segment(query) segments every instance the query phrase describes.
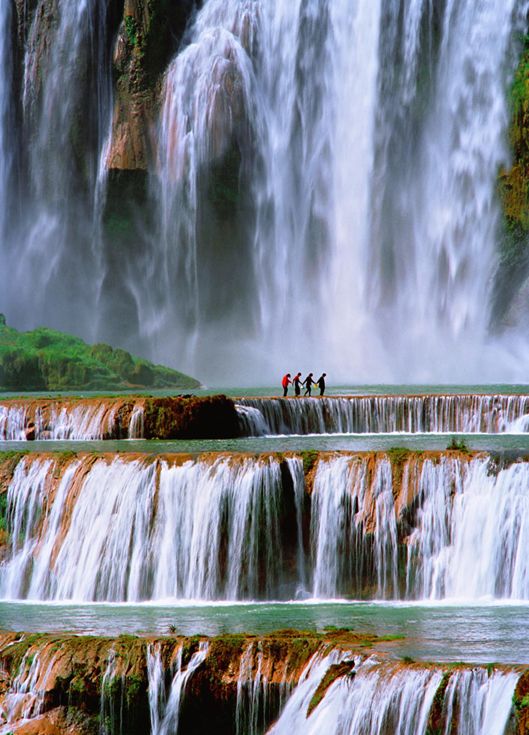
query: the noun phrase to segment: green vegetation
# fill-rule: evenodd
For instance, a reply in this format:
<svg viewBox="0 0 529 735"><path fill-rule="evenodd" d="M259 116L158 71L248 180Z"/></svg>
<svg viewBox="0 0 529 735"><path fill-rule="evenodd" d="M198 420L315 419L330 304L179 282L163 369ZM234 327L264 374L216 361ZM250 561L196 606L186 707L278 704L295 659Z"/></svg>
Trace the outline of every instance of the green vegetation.
<svg viewBox="0 0 529 735"><path fill-rule="evenodd" d="M516 70L510 92L510 103L513 117L529 109L529 100L528 96L529 84L529 34L522 37L522 55L517 70Z"/></svg>
<svg viewBox="0 0 529 735"><path fill-rule="evenodd" d="M138 46L138 25L134 17L130 15L125 15L124 19L125 29L129 42L134 46Z"/></svg>
<svg viewBox="0 0 529 735"><path fill-rule="evenodd" d="M304 474L308 474L314 467L318 459L319 453L317 450L307 450L300 453L302 457Z"/></svg>
<svg viewBox="0 0 529 735"><path fill-rule="evenodd" d="M2 532L7 532L7 494L8 493L4 492L0 494L0 544L1 542Z"/></svg>
<svg viewBox="0 0 529 735"><path fill-rule="evenodd" d="M470 450L464 441L465 440L459 440L455 437L452 437L450 444L447 447L448 450L455 451L466 454L471 454Z"/></svg>
<svg viewBox="0 0 529 735"><path fill-rule="evenodd" d="M501 170L499 178L499 190L503 206L503 220L500 233L499 250L500 261L496 280L495 311L500 318L508 307L513 294L526 276L528 264L529 220L529 34L521 39L520 47L521 51L519 63L515 73L510 91L511 122L509 134L512 153L512 166L507 170Z"/></svg>
<svg viewBox="0 0 529 735"><path fill-rule="evenodd" d="M130 708L136 701L145 688L143 678L136 674L130 674L126 680L125 691L127 706Z"/></svg>
<svg viewBox="0 0 529 735"><path fill-rule="evenodd" d="M407 460L412 452L409 449L401 447L395 447L387 450L386 454L387 454L392 464L404 464Z"/></svg>
<svg viewBox="0 0 529 735"><path fill-rule="evenodd" d="M514 708L516 713L520 713L520 711L529 707L529 694L524 695L526 696L521 697L515 693L513 696L513 702Z"/></svg>
<svg viewBox="0 0 529 735"><path fill-rule="evenodd" d="M332 684L338 679L347 676L354 677L354 661L353 660L340 662L342 663L332 665L326 673L317 688L309 704L307 712L307 718L319 704Z"/></svg>
<svg viewBox="0 0 529 735"><path fill-rule="evenodd" d="M198 387L199 383L192 378L169 368L154 364L134 356L120 348L114 349L108 344L89 345L77 337L43 327L27 332L20 332L6 325L4 316L0 314L0 390L113 390L141 387L158 388L174 387L191 389Z"/></svg>

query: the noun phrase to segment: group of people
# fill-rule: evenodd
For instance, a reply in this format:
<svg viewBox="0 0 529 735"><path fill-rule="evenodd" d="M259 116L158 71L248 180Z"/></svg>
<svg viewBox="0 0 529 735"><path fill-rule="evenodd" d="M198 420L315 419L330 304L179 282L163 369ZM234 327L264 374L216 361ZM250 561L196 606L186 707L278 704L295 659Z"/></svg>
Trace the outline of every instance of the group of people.
<svg viewBox="0 0 529 735"><path fill-rule="evenodd" d="M292 380L290 373L285 374L282 379L283 397L286 397L288 393L288 388L290 384L293 384L295 396L300 396L302 386L305 386L304 396L311 396L312 386L318 386L320 391L320 396L323 396L325 392L326 382L325 384L326 373L323 373L317 381L313 381L313 372L309 373L304 380L301 379L302 373L298 372Z"/></svg>

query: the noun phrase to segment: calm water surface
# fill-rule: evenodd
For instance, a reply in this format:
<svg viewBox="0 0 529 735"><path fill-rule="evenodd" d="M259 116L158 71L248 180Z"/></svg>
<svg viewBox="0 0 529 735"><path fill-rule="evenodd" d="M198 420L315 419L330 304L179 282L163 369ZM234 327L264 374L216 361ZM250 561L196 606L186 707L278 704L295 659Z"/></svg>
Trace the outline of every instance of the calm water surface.
<svg viewBox="0 0 529 735"><path fill-rule="evenodd" d="M38 604L0 602L0 628L33 632L68 632L115 636L122 633L137 634L166 634L173 625L179 634L188 635L199 634L214 635L232 632L266 633L285 628L322 631L330 626L351 628L359 632L401 636L405 639L383 644L382 648L397 657L408 656L419 661L463 661L471 663L498 663L529 664L529 606L505 604L461 605L423 605L356 603L292 603L181 605Z"/></svg>
<svg viewBox="0 0 529 735"><path fill-rule="evenodd" d="M185 440L171 441L149 440L53 441L0 441L0 451L60 452L69 451L122 452L154 454L168 453L233 452L257 453L313 450L324 451L347 450L355 452L364 451L383 451L397 446L418 450L443 450L449 446L454 436L472 450L488 451L502 455L529 455L529 434L430 434L391 433L387 434L361 434L295 435L245 438L221 440Z"/></svg>

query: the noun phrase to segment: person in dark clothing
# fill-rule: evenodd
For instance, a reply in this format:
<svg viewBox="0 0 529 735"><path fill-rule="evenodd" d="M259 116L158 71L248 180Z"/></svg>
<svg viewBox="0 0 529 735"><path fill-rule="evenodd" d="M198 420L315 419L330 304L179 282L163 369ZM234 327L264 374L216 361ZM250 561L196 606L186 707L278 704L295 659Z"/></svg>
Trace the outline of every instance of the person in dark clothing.
<svg viewBox="0 0 529 735"><path fill-rule="evenodd" d="M294 387L295 394L298 398L301 394L301 372L298 372L298 373L294 378L292 382Z"/></svg>
<svg viewBox="0 0 529 735"><path fill-rule="evenodd" d="M287 374L283 376L282 381L283 393L283 397L286 397L288 392L288 385L292 382L290 379L291 374L287 372Z"/></svg>
<svg viewBox="0 0 529 735"><path fill-rule="evenodd" d="M304 395L305 396L311 396L311 391L313 383L315 386L316 384L313 380L313 373L309 373L303 382L302 385L304 385L306 389Z"/></svg>
<svg viewBox="0 0 529 735"><path fill-rule="evenodd" d="M326 385L325 381L326 373L323 373L320 377L316 382L319 387L320 391L320 396L323 396L325 391Z"/></svg>

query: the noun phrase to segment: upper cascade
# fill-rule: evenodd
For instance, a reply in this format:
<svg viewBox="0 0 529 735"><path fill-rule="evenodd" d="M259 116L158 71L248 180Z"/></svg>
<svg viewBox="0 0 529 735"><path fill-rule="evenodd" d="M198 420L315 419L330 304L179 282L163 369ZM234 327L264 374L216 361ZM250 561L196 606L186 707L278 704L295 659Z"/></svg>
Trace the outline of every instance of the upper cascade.
<svg viewBox="0 0 529 735"><path fill-rule="evenodd" d="M105 0L3 3L0 31L0 201L11 205L0 247L2 309L18 327L34 326L34 318L92 339L115 339L125 347L200 375L211 384L247 384L256 373L271 379L280 362L299 363L309 355L341 379L360 381L513 380L524 377L528 341L518 329L490 333L501 229L497 171L508 165L509 94L525 28L529 0L442 0L434 5L430 0L294 0L288 4L233 0L206 0L195 14L189 1L173 7L155 0L143 11L131 0L120 10Z"/></svg>
<svg viewBox="0 0 529 735"><path fill-rule="evenodd" d="M0 403L0 440L75 440L82 441L108 439L140 439L229 438L239 436L245 425L240 419L234 403L223 395L199 397L188 394L161 398L148 396L95 398L48 398L10 399Z"/></svg>
<svg viewBox="0 0 529 735"><path fill-rule="evenodd" d="M241 421L246 432L253 435L270 434L390 433L396 432L417 433L500 433L504 432L523 433L529 428L529 396L524 395L448 394L444 395L430 394L425 395L337 396L314 399L300 398L286 400L279 398L238 398L237 405L246 408L241 412Z"/></svg>
<svg viewBox="0 0 529 735"><path fill-rule="evenodd" d="M529 429L529 395L469 395L371 396L337 396L313 399L251 398L229 398L222 396L120 397L97 398L15 399L0 400L0 440L48 439L57 440L131 439L222 438L280 435L392 433L526 433Z"/></svg>

